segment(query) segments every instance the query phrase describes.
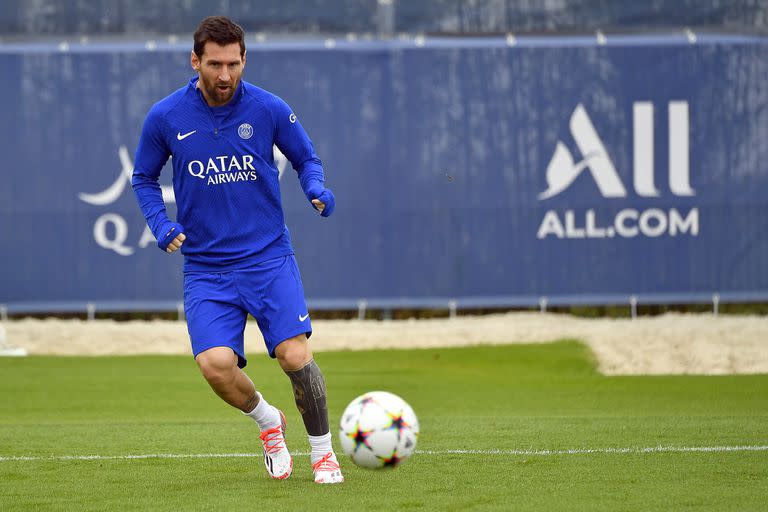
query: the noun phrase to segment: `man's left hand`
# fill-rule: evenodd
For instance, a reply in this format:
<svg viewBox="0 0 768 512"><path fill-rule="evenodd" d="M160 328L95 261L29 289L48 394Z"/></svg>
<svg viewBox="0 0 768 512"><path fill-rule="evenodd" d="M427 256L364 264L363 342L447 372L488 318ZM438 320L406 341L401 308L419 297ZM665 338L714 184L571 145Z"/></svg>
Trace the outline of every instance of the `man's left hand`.
<svg viewBox="0 0 768 512"><path fill-rule="evenodd" d="M325 207L325 204L318 199L313 199L311 202L314 206L317 211L322 215L323 212Z"/></svg>
<svg viewBox="0 0 768 512"><path fill-rule="evenodd" d="M330 189L326 188L316 199L312 199L311 202L315 209L319 212L321 216L326 217L330 216L333 212L335 208L335 199L333 194Z"/></svg>

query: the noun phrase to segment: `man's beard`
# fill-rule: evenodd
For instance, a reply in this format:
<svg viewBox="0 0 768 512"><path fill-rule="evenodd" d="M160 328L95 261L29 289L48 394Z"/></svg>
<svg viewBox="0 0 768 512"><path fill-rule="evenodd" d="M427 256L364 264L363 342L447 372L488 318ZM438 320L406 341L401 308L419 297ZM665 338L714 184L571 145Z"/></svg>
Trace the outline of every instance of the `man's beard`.
<svg viewBox="0 0 768 512"><path fill-rule="evenodd" d="M203 84L209 97L218 105L223 105L232 99L239 83L240 79L238 77L238 80L229 84L221 84L214 83L209 85L206 81ZM226 85L228 89L220 89L219 85Z"/></svg>

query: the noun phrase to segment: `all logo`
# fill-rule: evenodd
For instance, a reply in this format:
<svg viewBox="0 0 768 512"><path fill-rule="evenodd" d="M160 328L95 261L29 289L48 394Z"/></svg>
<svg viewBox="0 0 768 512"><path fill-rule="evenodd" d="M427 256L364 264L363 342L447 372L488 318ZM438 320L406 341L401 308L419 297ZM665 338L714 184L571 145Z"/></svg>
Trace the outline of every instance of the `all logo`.
<svg viewBox="0 0 768 512"><path fill-rule="evenodd" d="M574 209L561 212L554 210L547 211L537 233L537 238L542 239L552 236L558 238L611 238L615 236L630 238L642 235L650 237L689 235L697 237L699 230L699 213L697 208L692 208L684 215L674 207L666 211L656 207L645 210L625 209L618 212L610 225L601 227L594 209L587 209L583 214L583 223ZM544 201L564 193L582 173L589 172L601 196L606 199L623 198L628 197L628 191L585 108L580 103L571 115L569 126L571 134L581 155L578 162L563 141L558 141L553 155L546 170L547 189L538 195L539 200ZM649 102L635 102L633 106L633 188L637 196L644 198L660 197L662 193L655 182L654 155L654 104ZM672 195L680 197L696 196L690 184L689 107L686 101L673 101L668 104L669 153L668 158L668 188Z"/></svg>

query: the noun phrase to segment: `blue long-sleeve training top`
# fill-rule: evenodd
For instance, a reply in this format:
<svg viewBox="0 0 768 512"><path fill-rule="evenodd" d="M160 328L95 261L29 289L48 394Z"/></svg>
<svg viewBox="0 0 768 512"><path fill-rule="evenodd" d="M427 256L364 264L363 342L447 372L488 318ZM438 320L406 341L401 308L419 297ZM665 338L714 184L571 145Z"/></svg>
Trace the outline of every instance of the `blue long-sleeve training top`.
<svg viewBox="0 0 768 512"><path fill-rule="evenodd" d="M136 154L132 185L141 209L153 234L159 239L169 232L173 224L167 214L158 180L161 171L168 158L172 156L174 189L177 206L177 222L183 226L186 237L181 249L185 257L184 271L216 271L248 268L262 261L293 253L281 203L277 166L273 157L273 143L286 156L297 172L302 188L311 200L309 191L324 183L323 167L308 136L287 104L279 97L244 81L239 86L230 102L221 107L209 107L197 86L197 76L187 85L155 104L146 117Z"/></svg>

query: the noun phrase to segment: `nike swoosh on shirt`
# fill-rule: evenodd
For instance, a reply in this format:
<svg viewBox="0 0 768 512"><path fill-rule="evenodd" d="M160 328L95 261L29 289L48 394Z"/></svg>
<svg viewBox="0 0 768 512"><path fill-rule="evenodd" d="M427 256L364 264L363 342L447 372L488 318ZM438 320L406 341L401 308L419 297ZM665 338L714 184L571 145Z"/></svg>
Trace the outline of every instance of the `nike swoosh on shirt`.
<svg viewBox="0 0 768 512"><path fill-rule="evenodd" d="M303 316L300 315L299 317L299 321L302 322L306 320L309 316L309 314L307 314Z"/></svg>
<svg viewBox="0 0 768 512"><path fill-rule="evenodd" d="M179 131L177 134L177 140L179 140L179 141L184 139L197 132L196 131L195 129L194 131L192 131L182 135Z"/></svg>

